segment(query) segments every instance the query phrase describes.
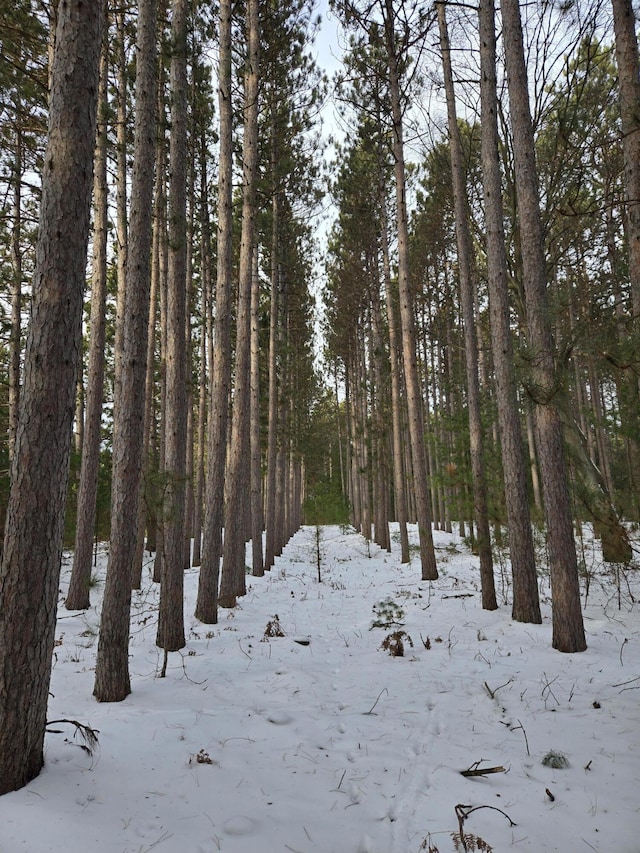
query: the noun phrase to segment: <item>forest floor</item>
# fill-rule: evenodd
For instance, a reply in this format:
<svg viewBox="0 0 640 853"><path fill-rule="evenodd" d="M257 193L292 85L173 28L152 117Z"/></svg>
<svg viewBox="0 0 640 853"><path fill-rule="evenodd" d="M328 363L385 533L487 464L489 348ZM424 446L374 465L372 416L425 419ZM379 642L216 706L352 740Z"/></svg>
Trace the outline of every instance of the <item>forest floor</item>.
<svg viewBox="0 0 640 853"><path fill-rule="evenodd" d="M130 653L132 694L120 704L99 704L91 697L106 553L99 553L90 611L72 614L62 608L72 562L67 554L63 565L49 720L74 719L98 731L99 744L91 755L70 725L54 724L46 739L46 763L41 775L23 790L0 797L0 853L334 853L447 853L464 850L639 853L640 840L640 571L602 565L595 544L583 542L583 601L588 650L569 656L551 650L549 578L541 574L542 626L511 622L507 564L495 566L500 608L493 613L480 609L477 560L456 534L434 533L441 580L423 583L417 559L400 566L398 542L390 555L341 527L320 527L320 566L318 571L315 527L299 530L265 578L247 577L248 594L213 627L193 618L198 571L185 572L186 649L170 655L166 678L158 678L163 659L155 644L158 593L145 567L144 589L133 598ZM389 654L398 639L404 643L404 656Z"/></svg>

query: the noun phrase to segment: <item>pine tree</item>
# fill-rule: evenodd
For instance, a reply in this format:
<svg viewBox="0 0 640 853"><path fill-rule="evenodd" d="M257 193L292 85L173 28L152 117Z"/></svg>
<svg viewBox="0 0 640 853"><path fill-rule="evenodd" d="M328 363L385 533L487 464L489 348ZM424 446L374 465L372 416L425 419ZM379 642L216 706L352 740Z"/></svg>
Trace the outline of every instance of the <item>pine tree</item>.
<svg viewBox="0 0 640 853"><path fill-rule="evenodd" d="M21 788L39 773L44 761L43 748L53 648L75 386L80 352L82 308L90 221L90 208L99 80L99 61L105 4L69 2L60 6L54 58L52 68L48 143L43 170L41 210L34 276L32 314L25 357L24 381L13 462L5 542L0 577L0 794Z"/></svg>

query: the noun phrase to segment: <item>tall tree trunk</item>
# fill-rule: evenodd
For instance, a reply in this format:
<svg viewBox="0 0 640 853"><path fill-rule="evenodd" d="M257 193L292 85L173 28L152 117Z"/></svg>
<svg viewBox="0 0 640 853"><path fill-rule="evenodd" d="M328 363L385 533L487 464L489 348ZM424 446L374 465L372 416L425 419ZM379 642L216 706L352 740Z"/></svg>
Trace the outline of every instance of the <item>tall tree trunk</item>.
<svg viewBox="0 0 640 853"><path fill-rule="evenodd" d="M407 511L406 478L404 472L402 441L402 414L403 400L401 392L401 366L399 362L399 353L396 314L391 276L391 269L389 255L387 214L384 188L381 182L380 191L381 230L383 269L385 292L385 302L388 326L391 392L394 494L396 519L399 527L402 563L409 563L410 555L407 524Z"/></svg>
<svg viewBox="0 0 640 853"><path fill-rule="evenodd" d="M3 558L0 570L0 695L6 699L0 703L0 794L21 788L38 775L44 760L43 750L53 650L76 376L81 348L81 329L89 228L99 75L99 59L106 5L71 1L60 4L51 82L48 142L43 165L40 226L36 247L31 322L26 346L23 388L13 462Z"/></svg>
<svg viewBox="0 0 640 853"><path fill-rule="evenodd" d="M191 146L189 152L189 160L186 235L186 303L184 336L185 334L185 367L186 413L187 418L186 437L185 484L186 488L184 516L183 545L183 565L185 569L191 567L192 542L194 530L195 500L195 437L197 430L197 422L195 416L195 406L194 383L192 379L193 351L192 318L196 309L196 286L193 273L193 252L195 209L195 151L196 143L192 124ZM196 100L193 84L190 88L192 103Z"/></svg>
<svg viewBox="0 0 640 853"><path fill-rule="evenodd" d="M189 5L188 0L172 0L170 85L171 123L169 163L169 245L167 291L167 346L165 464L165 497L163 513L163 554L158 625L156 644L167 652L179 650L185 646L183 589L184 583L184 531L186 476L187 401L186 386L186 342L185 337L187 290L187 233L186 212L187 110L188 94L187 71L187 25Z"/></svg>
<svg viewBox="0 0 640 853"><path fill-rule="evenodd" d="M211 265L210 261L211 243L210 238L206 140L203 132L200 142L200 164L201 184L200 189L201 249L200 254L202 287L202 313L201 336L197 444L196 480L194 500L194 529L193 566L201 566L203 510L205 471L205 453L208 385L207 378L209 343L212 331L211 292Z"/></svg>
<svg viewBox="0 0 640 853"><path fill-rule="evenodd" d="M448 115L453 189L459 268L460 289L465 343L465 361L467 384L470 452L473 483L474 512L478 535L477 544L479 557L483 609L497 610L493 569L483 442L478 369L478 345L474 307L477 278L469 222L469 214L463 163L462 143L457 118L449 39L447 28L445 7L443 3L438 3L438 16Z"/></svg>
<svg viewBox="0 0 640 853"><path fill-rule="evenodd" d="M507 266L504 230L497 119L495 10L493 0L480 0L481 122L481 147L485 216L487 263L491 339L495 378L495 389L501 450L513 588L512 616L514 620L539 624L541 618L527 485L523 439L516 392L509 312Z"/></svg>
<svg viewBox="0 0 640 853"><path fill-rule="evenodd" d="M106 322L108 209L107 166L107 117L108 51L106 38L103 43L100 70L100 82L98 131L94 169L94 184L93 193L94 205L90 335L85 429L77 504L76 532L73 565L65 607L70 610L86 609L91 605L89 594L96 512L100 451L104 378Z"/></svg>
<svg viewBox="0 0 640 853"><path fill-rule="evenodd" d="M248 51L245 76L244 106L242 227L239 269L235 376L229 468L227 482L225 536L219 604L224 607L235 607L237 594L244 594L246 523L250 515L250 469L247 463L250 457L250 346L251 294L255 232L258 124L258 75L259 37L257 0L247 0L247 29Z"/></svg>
<svg viewBox="0 0 640 853"><path fill-rule="evenodd" d="M565 653L584 651L586 645L580 600L577 559L573 531L561 421L556 399L558 388L548 301L543 237L540 212L533 129L531 119L520 10L518 0L501 0L507 79L510 103L517 199L522 255L523 283L531 378L528 389L532 396L536 443L541 475L548 540L552 595L553 647Z"/></svg>
<svg viewBox="0 0 640 853"><path fill-rule="evenodd" d="M537 457L534 434L534 421L532 407L528 399L525 405L525 415L527 439L527 448L529 463L529 468L535 507L537 513L537 517L541 519L543 512L543 506Z"/></svg>
<svg viewBox="0 0 640 853"><path fill-rule="evenodd" d="M131 261L127 264L125 282L124 328L120 337L123 349L117 352L120 379L114 404L114 422L110 549L105 584L96 666L94 694L98 701L122 701L130 692L128 661L132 563L136 548L138 511L141 485L145 399L146 356L152 223L153 176L155 143L156 67L156 0L139 0L138 19L136 90L136 113L131 198Z"/></svg>
<svg viewBox="0 0 640 853"><path fill-rule="evenodd" d="M116 36L116 91L115 95L116 105L116 239L117 283L116 334L115 350L122 349L121 337L124 332L123 314L125 310L126 292L125 284L128 240L127 191L127 78L125 39L126 35L125 24L125 10L123 6L115 10ZM116 359L115 372L115 384L119 382L119 373L120 365Z"/></svg>
<svg viewBox="0 0 640 853"><path fill-rule="evenodd" d="M21 243L22 221L23 138L22 125L23 118L22 107L18 94L16 97L14 181L13 194L13 224L11 238L12 278L11 311L11 322L9 352L8 424L9 454L9 462L12 462L17 428L20 392L20 383L22 311L22 286L23 268Z"/></svg>
<svg viewBox="0 0 640 853"><path fill-rule="evenodd" d="M155 395L157 307L160 287L166 284L165 266L161 261L161 248L164 243L166 210L164 191L164 171L165 154L164 131L164 83L162 67L160 62L156 81L157 97L157 120L160 126L156 133L155 164L158 178L156 182L153 214L148 323L146 335L146 363L144 411L142 492L138 504L137 540L136 551L132 567L132 589L141 589L146 532L146 543L149 554L156 550L158 519L156 474L158 467L155 463L156 448L154 435L156 427L154 411ZM162 20L166 19L166 12L161 8L157 14Z"/></svg>
<svg viewBox="0 0 640 853"><path fill-rule="evenodd" d="M626 231L628 237L629 271L631 290L632 337L637 345L640 327L640 79L638 45L636 34L636 19L631 0L611 0L613 10L616 58L618 72L624 168ZM631 375L622 380L623 396L621 402L621 415L631 428L628 441L631 466L632 491L635 496L636 513L640 516L640 501L638 494L640 487L640 437L638 433L639 403L640 397L637 374L628 370Z"/></svg>
<svg viewBox="0 0 640 853"><path fill-rule="evenodd" d="M614 20L616 58L618 73L622 127L622 143L624 158L626 212L628 223L629 253L629 270L631 285L633 312L635 322L640 323L640 77L638 47L636 32L636 19L633 8L632 0L611 0Z"/></svg>
<svg viewBox="0 0 640 853"><path fill-rule="evenodd" d="M203 623L216 624L218 620L218 590L224 508L224 487L226 460L229 391L231 372L231 329L232 207L232 135L233 119L231 93L231 0L219 0L219 61L218 76L219 98L219 163L218 172L216 308L214 323L214 340L213 371L207 442L207 464L202 555L195 615Z"/></svg>
<svg viewBox="0 0 640 853"><path fill-rule="evenodd" d="M264 569L262 539L263 525L262 466L262 460L260 434L260 364L259 315L260 288L257 246L254 246L252 275L251 300L251 317L250 416L251 498L252 575L257 576L264 576Z"/></svg>
<svg viewBox="0 0 640 853"><path fill-rule="evenodd" d="M166 177L168 173L166 144L162 138L161 151L161 160L158 164L157 175L160 192L157 197L157 212L156 225L158 229L159 251L159 373L158 417L156 441L157 451L157 465L154 470L157 474L156 487L152 495L152 499L156 515L156 550L154 562L153 579L154 583L160 583L164 558L164 530L163 501L164 497L162 475L166 468L167 372L168 326L168 259L169 251L167 194ZM162 105L158 104L164 119L164 84L162 90Z"/></svg>
<svg viewBox="0 0 640 853"><path fill-rule="evenodd" d="M149 554L157 553L160 526L158 508L158 486L157 473L160 469L159 458L158 399L164 392L162 354L158 366L157 343L158 319L166 290L166 265L165 261L166 231L165 169L166 164L165 149L164 81L163 64L159 63L157 85L157 120L158 127L155 158L157 178L155 188L152 235L152 251L149 320L147 334L147 362L145 386L145 407L143 497L147 536L146 549ZM159 580L159 564L154 558L153 571L153 581ZM155 372L160 366L160 385L159 394L156 388ZM142 553L138 559L142 569ZM163 15L162 6L158 14ZM158 571L156 579L156 564Z"/></svg>
<svg viewBox="0 0 640 853"><path fill-rule="evenodd" d="M137 548L132 573L132 589L141 588L146 533L146 544L149 554L154 552L156 545L157 523L157 510L152 504L154 489L151 483L155 472L154 460L155 450L154 442L155 420L154 412L155 392L156 346L156 329L158 294L160 283L160 229L156 218L156 228L152 228L152 252L149 301L149 311L146 342L147 350L145 386L145 403L143 437L143 482L139 508ZM163 215L164 209L162 180L156 187L156 197L154 207L156 217ZM161 144L156 144L156 165L161 161Z"/></svg>
<svg viewBox="0 0 640 853"><path fill-rule="evenodd" d="M380 295L378 281L378 271L376 267L376 279L372 293L371 306L371 315L370 360L373 377L372 403L374 426L372 459L373 473L373 501L375 540L380 547L390 552L391 546L388 517L388 467L387 463L388 453L386 418L387 413L383 391L383 362L384 352Z"/></svg>
<svg viewBox="0 0 640 853"><path fill-rule="evenodd" d="M271 150L271 166L274 183L272 202L271 267L271 290L269 336L268 368L269 372L268 404L266 496L265 531L265 569L269 571L275 562L276 542L276 489L277 477L279 389L278 374L278 322L280 307L279 291L280 287L279 262L279 198L276 173L277 160L275 127L272 127Z"/></svg>
<svg viewBox="0 0 640 853"><path fill-rule="evenodd" d="M424 430L423 402L421 396L417 362L414 309L409 279L409 260L408 227L405 184L405 169L400 85L394 26L393 0L385 0L385 27L393 127L392 132L396 193L396 208L398 239L398 279L399 285L403 359L407 397L411 454L413 466L414 488L420 543L420 554L423 580L433 580L438 578L431 527L432 523L428 486Z"/></svg>
<svg viewBox="0 0 640 853"><path fill-rule="evenodd" d="M84 435L85 405L84 372L82 358L78 368L78 373L76 385L74 425L74 431L73 440L74 450L77 455L81 455L83 450Z"/></svg>

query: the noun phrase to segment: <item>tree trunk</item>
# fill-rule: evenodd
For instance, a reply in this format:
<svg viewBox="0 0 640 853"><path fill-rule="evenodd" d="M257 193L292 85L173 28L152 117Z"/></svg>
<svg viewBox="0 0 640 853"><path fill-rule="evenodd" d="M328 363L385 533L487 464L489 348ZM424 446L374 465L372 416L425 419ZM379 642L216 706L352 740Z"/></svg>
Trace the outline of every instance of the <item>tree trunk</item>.
<svg viewBox="0 0 640 853"><path fill-rule="evenodd" d="M629 272L630 276L634 319L636 323L640 322L640 80L638 46L636 34L636 20L633 8L632 0L611 0L614 20L616 58L618 72L622 126L622 143L624 158L626 212L628 224L629 256Z"/></svg>
<svg viewBox="0 0 640 853"><path fill-rule="evenodd" d="M23 388L13 462L3 558L0 573L0 696L5 697L0 706L0 794L21 788L38 775L44 762L43 750L53 650L75 388L81 348L81 327L89 230L100 55L105 9L104 3L69 2L60 5L52 74L48 141L43 165L40 226L36 247L31 322L26 346Z"/></svg>
<svg viewBox="0 0 640 853"><path fill-rule="evenodd" d="M267 466L266 481L265 554L265 569L269 571L275 562L276 540L276 488L277 476L279 391L278 372L278 322L280 307L279 291L280 287L279 270L279 197L276 185L276 169L277 161L275 127L272 127L271 148L271 166L274 183L272 203L271 268L271 290L268 365L269 375L268 398Z"/></svg>
<svg viewBox="0 0 640 853"><path fill-rule="evenodd" d="M218 75L219 97L219 164L218 173L216 309L214 323L214 341L213 372L207 443L207 464L202 555L195 615L202 623L217 624L219 571L222 546L229 390L231 373L231 331L232 203L232 135L231 66L231 0L219 0L219 64Z"/></svg>
<svg viewBox="0 0 640 853"><path fill-rule="evenodd" d="M158 627L156 644L167 652L180 650L185 644L183 603L187 409L186 378L186 345L185 336L187 289L186 271L187 253L186 201L187 121L188 86L187 81L187 40L188 0L172 0L170 88L171 122L169 165L169 197L168 201L169 241L167 288L167 355L166 364L165 499L163 503L163 552Z"/></svg>
<svg viewBox="0 0 640 853"><path fill-rule="evenodd" d="M244 594L246 525L250 515L250 469L248 463L250 459L250 400L251 296L255 234L258 122L258 77L259 37L257 0L247 0L247 64L245 72L243 155L243 190L242 229L240 249L237 320L235 378L229 468L227 482L225 536L219 604L224 607L234 607L237 595Z"/></svg>
<svg viewBox="0 0 640 853"><path fill-rule="evenodd" d="M127 264L125 282L124 328L120 337L122 350L116 352L121 380L117 386L118 395L114 400L114 422L110 549L104 593L96 666L94 694L98 701L122 701L130 692L128 657L132 562L135 554L143 456L147 327L148 323L154 156L155 146L156 0L140 0L138 10L138 52L136 82L136 114L131 195L131 262Z"/></svg>
<svg viewBox="0 0 640 853"><path fill-rule="evenodd" d="M631 0L611 0L612 4L614 23L616 58L618 72L624 168L626 231L628 237L629 271L631 294L632 336L637 341L640 324L640 86L638 44L636 34L636 19ZM636 514L640 516L640 500L637 493L640 488L640 449L638 431L638 405L640 398L637 373L627 370L632 375L624 377L620 384L623 390L621 405L621 416L629 422L630 429L628 442L631 465L631 479L635 500Z"/></svg>
<svg viewBox="0 0 640 853"><path fill-rule="evenodd" d="M460 287L465 346L465 365L466 369L470 451L473 483L474 514L478 532L477 545L479 557L483 608L490 610L497 609L494 580L483 443L478 370L478 345L474 307L477 278L469 222L469 215L464 172L462 144L457 118L449 41L444 3L437 6L448 115L453 189L458 254Z"/></svg>
<svg viewBox="0 0 640 853"><path fill-rule="evenodd" d="M108 50L105 38L101 56L98 132L94 170L94 187L93 258L91 300L90 335L85 431L77 503L76 532L73 565L65 607L70 610L87 609L90 605L90 585L96 515L96 506L99 470L105 358L107 273L108 199L107 176L107 108Z"/></svg>
<svg viewBox="0 0 640 853"><path fill-rule="evenodd" d="M389 254L386 202L382 186L380 192L381 228L383 265L383 272L385 287L385 301L388 325L392 416L393 470L395 505L396 517L399 527L401 550L401 563L409 563L410 557L407 523L407 501L402 442L402 420L403 399L401 391L401 367L399 353L395 301L392 287Z"/></svg>
<svg viewBox="0 0 640 853"><path fill-rule="evenodd" d="M164 246L166 210L164 190L165 160L164 125L164 75L160 64L156 82L156 120L161 128L156 135L155 162L157 178L155 189L152 236L149 306L146 340L146 362L143 443L143 455L142 490L139 502L136 551L132 567L132 590L141 588L145 545L145 532L147 549L150 554L156 550L156 539L158 531L157 481L156 446L155 390L157 310L160 288L166 291L166 266L161 260ZM164 20L167 14L161 7L157 15Z"/></svg>
<svg viewBox="0 0 640 853"><path fill-rule="evenodd" d="M495 389L501 450L513 588L512 616L513 620L540 624L541 618L527 485L524 450L515 383L509 313L507 263L505 245L497 120L495 17L494 0L480 0L479 12L480 20L482 167L485 210L486 245L491 338L495 378Z"/></svg>
<svg viewBox="0 0 640 853"><path fill-rule="evenodd" d="M159 267L159 383L157 428L156 432L157 464L154 469L156 480L152 495L152 501L156 515L156 548L153 573L153 581L160 584L164 559L164 520L163 513L164 487L163 476L166 466L167 365L168 333L168 258L169 250L167 196L166 177L168 173L166 145L163 134L159 148L161 159L157 169L159 192L157 196L157 216L155 222L158 231L159 251L158 255ZM163 99L157 103L164 120L164 82L158 95Z"/></svg>
<svg viewBox="0 0 640 853"><path fill-rule="evenodd" d="M428 488L423 415L423 402L421 397L417 361L414 312L409 277L408 225L405 186L405 170L400 86L394 27L394 20L392 0L385 0L385 28L393 125L392 138L395 172L397 229L398 233L398 273L403 359L407 397L411 454L413 466L414 490L420 542L422 580L434 580L438 578L431 527L432 523Z"/></svg>
<svg viewBox="0 0 640 853"><path fill-rule="evenodd" d="M11 324L9 345L8 436L9 462L12 462L17 428L20 393L22 306L22 285L23 269L21 243L22 221L23 138L22 131L22 105L16 95L16 128L13 200L13 223L11 239L12 274L11 317Z"/></svg>
<svg viewBox="0 0 640 853"><path fill-rule="evenodd" d="M194 382L192 381L193 349L192 318L195 312L196 288L193 272L193 254L195 199L195 146L191 144L188 186L186 236L186 302L184 335L185 339L185 359L184 374L186 411L185 486L186 490L185 498L183 537L183 569L191 568L191 557L195 509L195 496L194 492L195 478L195 434L197 430L197 422L195 416ZM195 94L192 88L192 100Z"/></svg>
<svg viewBox="0 0 640 853"><path fill-rule="evenodd" d="M158 319L166 290L166 279L165 248L166 244L165 153L164 76L161 62L158 68L157 91L157 110L156 119L159 129L156 141L156 175L152 235L152 251L149 320L147 334L147 365L145 385L145 420L143 492L147 539L145 548L149 554L157 554L159 533L158 493L159 447L158 399L163 393L163 370L162 353L158 359L157 349L158 337ZM160 390L156 390L156 368L160 371ZM153 571L153 580L156 581L156 561L154 558Z"/></svg>
<svg viewBox="0 0 640 853"><path fill-rule="evenodd" d="M262 540L263 522L262 467L262 460L260 436L260 366L259 333L259 310L260 288L257 245L255 246L252 273L251 304L251 318L250 413L251 503L252 575L257 576L264 576L264 570Z"/></svg>
<svg viewBox="0 0 640 853"><path fill-rule="evenodd" d="M124 327L125 296L126 288L125 284L128 236L127 197L127 77L125 39L125 7L118 7L114 13L116 26L116 44L115 49L117 73L116 72L117 83L115 88L116 112L116 224L117 296L115 342L116 351L121 350ZM115 371L115 384L118 385L120 364L116 358Z"/></svg>
<svg viewBox="0 0 640 853"><path fill-rule="evenodd" d="M379 275L376 262L376 278L372 292L371 307L370 363L373 376L372 389L372 401L374 428L372 457L373 473L373 502L375 541L382 548L390 552L391 546L389 527L387 494L388 490L388 448L386 418L387 414L383 390L383 360L385 352L383 342L382 319L378 279Z"/></svg>
<svg viewBox="0 0 640 853"><path fill-rule="evenodd" d="M561 422L556 399L558 388L548 301L543 237L540 213L533 130L531 119L519 3L515 0L501 0L507 79L511 112L515 175L522 256L523 284L531 376L528 390L532 397L536 444L540 468L548 539L551 585L552 589L553 647L563 652L582 652L586 646L580 599L577 559L573 531Z"/></svg>
<svg viewBox="0 0 640 853"><path fill-rule="evenodd" d="M84 376L82 358L78 368L78 374L76 382L75 408L74 421L74 429L73 440L74 450L77 455L81 455L83 450L84 434L85 405Z"/></svg>
<svg viewBox="0 0 640 853"><path fill-rule="evenodd" d="M193 566L201 566L203 510L205 471L205 454L207 403L207 376L209 344L212 331L211 298L211 265L210 261L211 243L210 238L206 140L203 132L200 142L200 158L201 184L200 188L201 248L200 254L202 283L202 313L201 336L197 444L196 480L194 500L194 531Z"/></svg>

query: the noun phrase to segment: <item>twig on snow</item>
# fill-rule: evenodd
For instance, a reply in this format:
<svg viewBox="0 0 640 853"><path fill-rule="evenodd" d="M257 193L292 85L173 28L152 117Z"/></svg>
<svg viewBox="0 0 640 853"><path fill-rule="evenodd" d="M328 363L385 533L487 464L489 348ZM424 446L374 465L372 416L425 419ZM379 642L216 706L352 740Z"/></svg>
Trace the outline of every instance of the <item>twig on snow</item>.
<svg viewBox="0 0 640 853"><path fill-rule="evenodd" d="M460 838L465 849L467 850L464 831L464 823L469 816L475 811L482 809L489 809L497 811L503 815L508 820L511 827L518 825L509 817L509 815L498 807L487 805L474 806L459 804L455 805L455 811L458 821Z"/></svg>
<svg viewBox="0 0 640 853"><path fill-rule="evenodd" d="M628 642L628 638L625 638L621 646L619 655L621 666L623 666L623 650L625 646Z"/></svg>
<svg viewBox="0 0 640 853"><path fill-rule="evenodd" d="M494 699L497 692L501 689L507 686L515 680L513 676L508 679L508 681L492 690L488 685L486 681L484 683L485 688L492 699Z"/></svg>
<svg viewBox="0 0 640 853"><path fill-rule="evenodd" d="M624 685L632 684L636 682L640 681L640 675L627 681L612 685L612 687L623 687L623 689L619 691L621 693L627 690L640 689L640 684L636 684L632 687L628 687Z"/></svg>
<svg viewBox="0 0 640 853"><path fill-rule="evenodd" d="M93 752L98 744L98 738L99 730L90 727L75 720L67 719L60 719L46 722L46 731L49 733L63 733L62 730L54 729L50 729L48 726L60 724L67 724L75 726L74 736L79 733L84 742L81 746L89 755L93 755Z"/></svg>
<svg viewBox="0 0 640 853"><path fill-rule="evenodd" d="M474 596L474 593L462 593L458 594L454 594L448 595L444 594L440 597L444 600L447 599L460 599Z"/></svg>
<svg viewBox="0 0 640 853"><path fill-rule="evenodd" d="M366 712L364 712L364 715L372 715L374 714L374 710L383 693L387 693L388 696L388 691L386 687L379 692L378 696L370 710Z"/></svg>
<svg viewBox="0 0 640 853"><path fill-rule="evenodd" d="M481 768L478 766L481 762L479 761L474 763L471 767L465 770L459 772L465 777L475 777L498 773L507 771L503 766L494 766L485 768Z"/></svg>
<svg viewBox="0 0 640 853"><path fill-rule="evenodd" d="M528 740L526 732L523 725L519 719L518 720L519 725L511 728L512 732L520 728L523 732L523 736L524 736L527 754L529 757L531 754L529 748Z"/></svg>

